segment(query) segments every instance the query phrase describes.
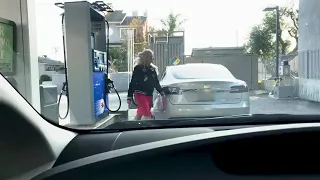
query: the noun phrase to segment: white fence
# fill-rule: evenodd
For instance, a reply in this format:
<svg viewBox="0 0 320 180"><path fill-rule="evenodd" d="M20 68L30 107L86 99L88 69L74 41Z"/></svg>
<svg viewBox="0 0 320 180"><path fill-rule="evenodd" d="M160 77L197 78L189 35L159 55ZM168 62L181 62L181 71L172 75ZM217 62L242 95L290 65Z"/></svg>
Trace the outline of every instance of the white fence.
<svg viewBox="0 0 320 180"><path fill-rule="evenodd" d="M299 77L303 78L312 79L320 79L320 50L308 50L310 51L299 52L299 60L300 64L299 71Z"/></svg>
<svg viewBox="0 0 320 180"><path fill-rule="evenodd" d="M130 72L121 72L117 73L110 73L109 75L110 79L114 82L115 88L116 88L118 92L124 92L128 91L129 83L130 82L132 73Z"/></svg>

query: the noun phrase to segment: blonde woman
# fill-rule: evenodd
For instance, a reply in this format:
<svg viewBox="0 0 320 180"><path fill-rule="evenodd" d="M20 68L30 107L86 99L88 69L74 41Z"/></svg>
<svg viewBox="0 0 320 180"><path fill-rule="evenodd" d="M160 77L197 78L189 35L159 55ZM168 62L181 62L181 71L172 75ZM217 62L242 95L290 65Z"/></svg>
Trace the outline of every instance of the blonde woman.
<svg viewBox="0 0 320 180"><path fill-rule="evenodd" d="M127 95L128 104L132 104L133 93L135 96L138 106L137 114L134 120L141 120L139 119L146 120L153 119L153 115L151 112L152 100L153 100L152 96L155 88L160 94L164 95L163 90L160 85L158 79L157 74L155 68L151 64L154 59L153 52L147 48L146 50L139 54L139 60L138 65L136 65L133 72L131 81L129 85L128 96Z"/></svg>
<svg viewBox="0 0 320 180"><path fill-rule="evenodd" d="M139 64L139 59L141 56L142 52L141 52L137 54L139 55L138 56L135 60L134 63L134 67ZM158 67L154 64L152 63L149 65L154 68L157 74L158 76L159 74Z"/></svg>

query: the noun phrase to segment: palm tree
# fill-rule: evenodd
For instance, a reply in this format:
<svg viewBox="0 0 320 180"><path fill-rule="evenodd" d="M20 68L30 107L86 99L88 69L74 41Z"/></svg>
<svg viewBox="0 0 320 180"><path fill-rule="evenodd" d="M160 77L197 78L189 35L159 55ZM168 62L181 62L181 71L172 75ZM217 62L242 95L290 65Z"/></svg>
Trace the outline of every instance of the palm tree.
<svg viewBox="0 0 320 180"><path fill-rule="evenodd" d="M172 31L176 31L181 29L181 25L186 21L186 19L180 20L181 14L174 14L172 11L167 17L166 19L162 19L161 22L163 26L163 31L169 32L168 33L168 35L171 36L173 35Z"/></svg>

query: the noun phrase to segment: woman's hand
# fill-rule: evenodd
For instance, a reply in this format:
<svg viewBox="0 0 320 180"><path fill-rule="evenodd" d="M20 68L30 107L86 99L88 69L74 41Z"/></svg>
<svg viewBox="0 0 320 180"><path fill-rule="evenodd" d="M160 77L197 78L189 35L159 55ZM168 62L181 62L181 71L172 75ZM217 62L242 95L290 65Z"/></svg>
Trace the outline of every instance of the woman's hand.
<svg viewBox="0 0 320 180"><path fill-rule="evenodd" d="M132 98L127 98L127 102L129 106L130 105L132 104Z"/></svg>

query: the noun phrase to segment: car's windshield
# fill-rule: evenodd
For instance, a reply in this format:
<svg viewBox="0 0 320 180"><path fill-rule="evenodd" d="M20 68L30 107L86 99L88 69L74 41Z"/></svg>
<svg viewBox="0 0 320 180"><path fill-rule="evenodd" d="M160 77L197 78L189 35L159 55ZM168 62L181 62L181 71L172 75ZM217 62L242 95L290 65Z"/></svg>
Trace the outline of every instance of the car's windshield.
<svg viewBox="0 0 320 180"><path fill-rule="evenodd" d="M219 65L204 64L202 65L195 64L191 64L189 65L184 65L173 68L172 73L173 77L177 79L211 79L215 78L220 79L232 79L234 78L230 71L223 66Z"/></svg>
<svg viewBox="0 0 320 180"><path fill-rule="evenodd" d="M47 120L63 126L84 129L103 129L117 123L117 128L127 128L126 122L134 123L138 126L145 127L142 122L152 122L159 126L170 122L197 118L198 124L205 118L226 117L253 114L315 114L320 115L320 49L319 36L320 12L314 7L319 7L320 1L302 0L209 0L190 1L180 0L141 0L87 1L32 0L18 7L17 0L0 0L0 72L23 97Z"/></svg>

